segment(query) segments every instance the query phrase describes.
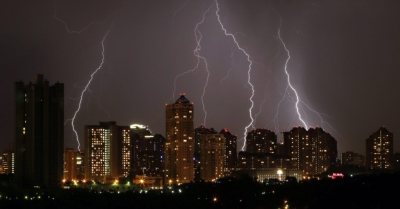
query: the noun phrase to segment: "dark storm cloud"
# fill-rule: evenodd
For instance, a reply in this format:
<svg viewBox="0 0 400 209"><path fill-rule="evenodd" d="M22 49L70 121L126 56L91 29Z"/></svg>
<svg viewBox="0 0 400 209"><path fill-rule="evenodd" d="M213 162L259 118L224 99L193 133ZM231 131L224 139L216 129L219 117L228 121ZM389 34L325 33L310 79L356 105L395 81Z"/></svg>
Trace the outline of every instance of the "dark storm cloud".
<svg viewBox="0 0 400 209"><path fill-rule="evenodd" d="M121 125L140 123L149 125L153 132L165 134L165 103L171 102L175 76L196 67L197 60L193 53L196 46L194 28L213 1L142 1L4 1L0 2L0 47L1 118L0 122L1 148L13 140L13 82L21 80L25 82L33 81L36 73L42 73L52 83L59 81L65 83L65 119L71 118L78 105L78 99L92 72L98 67L101 60L101 40L114 22L113 27L105 41L105 64L97 74L84 97L81 110L77 117L76 126L82 140L84 124L96 124L100 121L115 120ZM239 43L250 55L254 61L251 80L255 87L254 105L253 113L258 112L263 101L262 111L257 118L256 126L275 130L273 122L277 106L287 85L283 69L287 55L276 36L280 20L273 7L282 18L281 36L292 56L288 66L292 81L302 100L314 109L331 117L323 116L330 126L323 124L325 130L332 133L338 140L339 152L350 150L365 154L365 139L383 124L395 135L395 150L399 151L400 145L396 137L400 130L398 109L400 105L399 92L400 41L399 14L400 4L396 1L261 1L219 0L221 20L228 32L235 34ZM217 21L215 4L206 16L205 21L199 28L203 36L200 53L207 59L210 72L210 77L204 100L207 113L207 126L218 129L227 128L239 137L243 137L244 128L250 121L248 110L250 106L249 96L251 92L247 83L247 59L235 46L231 38L224 35ZM195 126L201 125L204 116L201 99L206 77L205 66L202 62L197 70L178 79L175 99L181 91L195 104ZM302 124L295 116L294 101L285 100L280 108L279 123L280 131L289 130L292 126ZM301 111L310 126L321 126L320 117L303 107ZM76 147L69 122L65 127L65 146ZM68 24L68 29L78 31L87 28L79 34L69 34L63 23L54 17L56 4L57 17ZM231 68L230 77L221 82ZM235 61L232 65L231 53Z"/></svg>

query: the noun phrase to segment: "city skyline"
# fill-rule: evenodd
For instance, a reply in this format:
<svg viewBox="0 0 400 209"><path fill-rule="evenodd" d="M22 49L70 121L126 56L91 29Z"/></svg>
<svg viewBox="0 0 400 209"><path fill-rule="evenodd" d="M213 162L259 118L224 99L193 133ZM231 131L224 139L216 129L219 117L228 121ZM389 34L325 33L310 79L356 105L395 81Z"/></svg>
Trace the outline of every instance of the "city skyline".
<svg viewBox="0 0 400 209"><path fill-rule="evenodd" d="M192 69L198 63L192 51L197 47L193 30L206 10L210 8L199 30L203 37L201 55L207 58L210 74L209 84L204 95L205 109L207 113L206 126L218 130L225 128L242 140L244 128L250 121L248 112L250 91L246 84L248 63L242 53L233 46L232 39L225 36L218 23L215 15L216 9L211 0L203 3L179 1L163 2L150 1L135 3L116 1L93 2L77 4L62 1L48 2L27 2L23 5L13 2L2 3L0 11L6 16L2 20L1 55L4 59L0 60L0 95L3 99L1 111L0 130L1 135L0 148L5 149L13 140L13 84L17 81L29 82L37 74L42 74L51 81L65 83L65 146L76 149L77 145L69 122L77 108L79 96L94 70L99 66L102 56L102 41L107 31L108 35L104 42L105 61L83 98L82 108L77 116L76 125L81 145L83 141L84 124L96 124L100 121L116 121L120 124L147 124L153 133L165 134L164 104L175 101L180 93L185 93L195 107L194 128L203 124L204 113L201 100L206 74L203 62L197 70L178 78L175 98L170 98L174 88L175 76ZM309 126L321 126L337 140L339 153L351 151L365 155L365 141L369 135L383 125L394 134L394 152L400 151L400 144L396 139L396 134L400 133L400 125L396 120L400 115L396 107L400 106L399 89L395 86L400 76L397 70L400 63L396 58L400 52L400 43L397 38L400 34L398 11L400 3L366 1L362 4L332 1L321 3L308 2L284 3L276 1L269 3L230 1L219 0L219 14L228 31L237 35L237 41L251 56L253 63L252 80L255 85L254 114L258 112L262 103L262 111L257 117L255 128L266 128L275 132L276 108L286 87L283 66L287 57L282 45L276 38L280 19L273 10L277 11L282 18L281 36L291 53L288 69L301 98L312 108L331 117L323 116L332 127L321 123L319 117L308 111L306 115ZM296 117L293 101L284 100L280 110L278 140L283 140L280 133L302 124ZM79 31L85 28L81 33L70 33L66 30ZM236 146L241 147L242 141Z"/></svg>

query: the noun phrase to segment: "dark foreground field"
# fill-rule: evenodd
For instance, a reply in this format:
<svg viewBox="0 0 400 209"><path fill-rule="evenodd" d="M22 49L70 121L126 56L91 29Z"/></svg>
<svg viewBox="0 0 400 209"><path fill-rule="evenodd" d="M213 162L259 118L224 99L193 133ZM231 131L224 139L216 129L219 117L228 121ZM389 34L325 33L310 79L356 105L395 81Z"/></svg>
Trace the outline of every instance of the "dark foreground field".
<svg viewBox="0 0 400 209"><path fill-rule="evenodd" d="M0 194L0 208L286 208L400 208L398 190L400 186L400 173L395 173L362 175L333 180L329 179L304 181L299 183L291 181L282 184L268 185L259 183L248 177L244 176L240 178L229 178L223 179L217 183L193 183L183 185L162 191L131 191L124 193L102 191L96 192L85 189L75 189L50 191L36 190L19 190L1 187Z"/></svg>

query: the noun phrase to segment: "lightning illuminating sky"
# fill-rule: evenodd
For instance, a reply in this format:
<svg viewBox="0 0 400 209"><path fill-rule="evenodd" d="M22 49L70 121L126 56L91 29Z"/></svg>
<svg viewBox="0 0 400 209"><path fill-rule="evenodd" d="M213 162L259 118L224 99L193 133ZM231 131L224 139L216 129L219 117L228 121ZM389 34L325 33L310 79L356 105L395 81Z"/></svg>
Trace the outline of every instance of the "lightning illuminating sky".
<svg viewBox="0 0 400 209"><path fill-rule="evenodd" d="M197 70L176 79L175 100L181 92L195 105L195 126L202 124L206 118L207 126L219 130L225 127L242 139L245 126L284 130L303 124L299 119L295 107L296 95L287 84L287 76L284 70L288 54L278 36L280 18L272 8L271 4L282 18L280 36L290 53L290 59L287 65L291 83L299 95L299 112L308 126L321 126L337 138L339 152L351 150L365 155L365 139L383 124L395 135L395 151L400 151L400 142L396 137L400 132L400 110L400 90L397 86L400 78L400 16L400 2L364 0L360 3L334 0L321 1L266 1L218 0L220 20L216 15L217 8L214 0L199 1L183 0L159 1L154 0L138 1L58 1L1 1L0 6L0 58L0 95L2 99L0 111L0 152L13 138L13 82L21 80L26 83L33 81L36 73L42 73L51 83L62 82L65 86L65 119L72 118L79 105L79 98L92 74L102 63L102 41L114 20L114 26L104 42L105 62L93 78L76 117L75 125L79 138L83 139L83 126L96 124L100 121L114 120L121 125L140 123L148 125L154 133L165 135L165 103L170 103L176 76L194 68L199 61L194 52L198 44L194 30L206 11L203 22L197 28L201 35L201 48L198 53L207 60L207 72L202 59ZM76 148L77 144L71 127L68 123L65 127L65 146ZM250 75L252 87L249 83L249 59L222 30L220 21L228 34L233 34L240 47L249 55L252 62ZM274 124L278 104L281 100L279 112ZM258 112L256 123L252 120ZM203 110L202 97L207 114ZM254 108L249 112L253 100Z"/></svg>

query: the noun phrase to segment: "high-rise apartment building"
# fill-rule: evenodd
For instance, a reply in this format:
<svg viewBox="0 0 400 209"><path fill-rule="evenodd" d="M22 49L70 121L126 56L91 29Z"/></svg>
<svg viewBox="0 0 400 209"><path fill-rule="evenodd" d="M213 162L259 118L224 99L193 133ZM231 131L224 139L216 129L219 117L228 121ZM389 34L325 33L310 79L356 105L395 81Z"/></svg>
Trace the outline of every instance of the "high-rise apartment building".
<svg viewBox="0 0 400 209"><path fill-rule="evenodd" d="M223 134L202 134L201 137L200 150L201 148L200 164L199 162L200 168L200 173L201 179L204 179L206 181L215 181L216 179L224 177L226 172L226 140Z"/></svg>
<svg viewBox="0 0 400 209"><path fill-rule="evenodd" d="M141 135L134 132L136 131L131 127L131 135L133 143L133 156L132 160L133 170L135 174L139 174L149 176L162 175L164 168L164 163L165 139L162 135L158 134L152 135L149 130L146 134Z"/></svg>
<svg viewBox="0 0 400 209"><path fill-rule="evenodd" d="M350 165L365 166L365 158L364 156L357 153L355 153L351 151L348 151L341 154L341 164L344 165Z"/></svg>
<svg viewBox="0 0 400 209"><path fill-rule="evenodd" d="M237 166L237 136L230 133L228 129L225 128L220 131L219 134L223 134L225 138L226 146L225 151L227 152L225 153L226 159L226 175L230 175L236 170Z"/></svg>
<svg viewBox="0 0 400 209"><path fill-rule="evenodd" d="M238 162L237 167L241 170L252 170L268 168L275 168L275 161L277 142L277 137L275 132L265 129L257 128L259 129L254 129L248 132L246 138L245 145L245 151L240 151L238 154Z"/></svg>
<svg viewBox="0 0 400 209"><path fill-rule="evenodd" d="M150 131L148 127L143 125L137 124L129 126L131 127L132 149L133 154L132 161L132 165L134 174L139 174L149 176L153 176L158 174L162 174L164 167L164 163L165 139L162 135L158 134L153 135Z"/></svg>
<svg viewBox="0 0 400 209"><path fill-rule="evenodd" d="M15 131L14 135L15 139L15 182L21 187L33 187L38 188L42 187L53 188L59 187L63 176L64 131L64 85L58 82L53 85L49 85L49 81L43 79L43 75L37 74L35 83L30 83L26 85L22 82L15 82Z"/></svg>
<svg viewBox="0 0 400 209"><path fill-rule="evenodd" d="M337 147L337 142L335 138L331 134L326 132L320 127L310 128L308 131L309 134L313 143L312 155L314 159L311 163L313 166L313 170L314 174L319 174L326 171L329 167L336 164L338 160L337 158L338 154Z"/></svg>
<svg viewBox="0 0 400 209"><path fill-rule="evenodd" d="M77 165L77 179L79 180L83 180L85 179L84 170L84 151L82 150L77 153L76 167Z"/></svg>
<svg viewBox="0 0 400 209"><path fill-rule="evenodd" d="M170 180L174 183L184 183L189 182L194 179L194 164L193 160L194 154L194 111L193 104L184 95L180 95L180 98L174 103L166 105L166 132L165 155L165 171L166 183Z"/></svg>
<svg viewBox="0 0 400 209"><path fill-rule="evenodd" d="M217 132L212 128L206 128L204 125L200 125L200 126L194 129L194 178L196 181L201 179L201 169L200 165L201 157L201 148L202 136L206 134L217 134Z"/></svg>
<svg viewBox="0 0 400 209"><path fill-rule="evenodd" d="M277 143L276 152L275 164L276 168L288 169L291 168L290 161L289 152L288 154L288 149L283 142L284 141L281 141Z"/></svg>
<svg viewBox="0 0 400 209"><path fill-rule="evenodd" d="M268 168L275 168L275 154L267 153L255 152L257 153L246 152L240 151L238 154L238 164L237 166L239 170L254 170Z"/></svg>
<svg viewBox="0 0 400 209"><path fill-rule="evenodd" d="M65 148L64 155L64 179L67 181L71 181L77 179L78 175L78 171L77 162L79 154L78 150L75 150L71 148Z"/></svg>
<svg viewBox="0 0 400 209"><path fill-rule="evenodd" d="M376 169L393 169L393 133L389 132L385 127L381 127L378 131L369 136L369 137L366 141L366 167L371 170Z"/></svg>
<svg viewBox="0 0 400 209"><path fill-rule="evenodd" d="M151 135L151 131L150 131L149 127L141 124L132 124L131 126L130 124L131 133L132 137L134 135L138 135L140 139L141 138L145 138L145 136L147 136ZM139 141L134 142L134 143L139 145L140 144Z"/></svg>
<svg viewBox="0 0 400 209"><path fill-rule="evenodd" d="M1 163L2 161L3 174L14 174L15 168L15 151L13 143L10 143L8 147L8 148L3 151L2 159Z"/></svg>
<svg viewBox="0 0 400 209"><path fill-rule="evenodd" d="M309 158L311 159L311 155L309 154L311 151L311 142L307 133L306 129L302 127L294 127L291 131L287 132L283 132L284 142L284 152L289 156L290 160L290 167L291 169L300 170L304 170L305 165L305 161Z"/></svg>
<svg viewBox="0 0 400 209"><path fill-rule="evenodd" d="M254 129L247 133L246 140L246 152L253 153L268 153L272 154L276 153L277 141L277 135L272 131L265 129Z"/></svg>
<svg viewBox="0 0 400 209"><path fill-rule="evenodd" d="M130 126L119 126L113 121L108 122L100 122L100 125L85 125L85 147L84 166L85 178L89 180L107 181L119 179L117 177L128 176L131 169L131 147Z"/></svg>
<svg viewBox="0 0 400 209"><path fill-rule="evenodd" d="M321 173L325 171L332 165L336 163L337 153L337 142L330 134L325 132L322 128L311 128L308 130L306 130L302 127L295 127L289 132L283 132L284 138L284 152L289 156L290 160L290 164L291 169L302 170L304 175L308 176L312 175L316 175Z"/></svg>

